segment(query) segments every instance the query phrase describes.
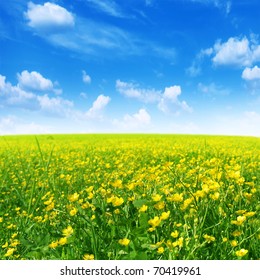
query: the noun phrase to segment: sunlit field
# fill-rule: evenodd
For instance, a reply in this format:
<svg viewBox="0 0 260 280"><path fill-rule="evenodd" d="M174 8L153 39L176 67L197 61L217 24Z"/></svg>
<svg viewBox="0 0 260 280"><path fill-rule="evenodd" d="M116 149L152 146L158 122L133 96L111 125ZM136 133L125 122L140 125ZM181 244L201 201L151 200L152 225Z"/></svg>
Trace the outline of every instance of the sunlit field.
<svg viewBox="0 0 260 280"><path fill-rule="evenodd" d="M221 260L232 259L260 259L260 139L251 137L227 137L171 135L44 135L40 136L18 136L0 137L0 259L61 259L92 260L144 259L148 260L171 259Z"/></svg>

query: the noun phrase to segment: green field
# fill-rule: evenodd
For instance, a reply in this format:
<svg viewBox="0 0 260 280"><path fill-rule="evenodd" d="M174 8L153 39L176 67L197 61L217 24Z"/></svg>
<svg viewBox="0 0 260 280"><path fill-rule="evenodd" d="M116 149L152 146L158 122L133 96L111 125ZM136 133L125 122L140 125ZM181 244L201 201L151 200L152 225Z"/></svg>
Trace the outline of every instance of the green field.
<svg viewBox="0 0 260 280"><path fill-rule="evenodd" d="M99 259L106 260L131 259L197 259L217 260L236 259L260 259L260 139L252 137L199 136L179 135L101 135L65 135L11 136L0 136L0 259L74 259L78 260Z"/></svg>

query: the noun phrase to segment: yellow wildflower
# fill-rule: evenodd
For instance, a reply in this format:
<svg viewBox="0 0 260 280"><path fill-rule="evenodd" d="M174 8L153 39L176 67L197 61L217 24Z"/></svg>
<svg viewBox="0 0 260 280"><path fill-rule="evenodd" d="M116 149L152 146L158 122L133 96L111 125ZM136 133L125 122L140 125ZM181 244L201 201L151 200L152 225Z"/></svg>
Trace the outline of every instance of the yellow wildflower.
<svg viewBox="0 0 260 280"><path fill-rule="evenodd" d="M74 202L78 200L79 196L79 194L75 192L74 194L68 195L68 199L70 202Z"/></svg>
<svg viewBox="0 0 260 280"><path fill-rule="evenodd" d="M74 231L72 227L69 225L68 227L62 230L63 235L66 237L68 237L73 234L73 230Z"/></svg>
<svg viewBox="0 0 260 280"><path fill-rule="evenodd" d="M2 248L7 248L8 246L8 242L6 242L3 246L2 244Z"/></svg>
<svg viewBox="0 0 260 280"><path fill-rule="evenodd" d="M59 239L58 244L61 245L65 245L67 242L67 237L63 237Z"/></svg>
<svg viewBox="0 0 260 280"><path fill-rule="evenodd" d="M124 246L128 246L130 242L130 240L126 238L122 238L124 239L120 239L118 242L120 245Z"/></svg>
<svg viewBox="0 0 260 280"><path fill-rule="evenodd" d="M171 211L166 211L168 212L163 212L160 217L161 220L165 220L169 218L170 212Z"/></svg>
<svg viewBox="0 0 260 280"><path fill-rule="evenodd" d="M159 254L163 254L164 252L164 248L163 247L159 247L157 250L158 255Z"/></svg>
<svg viewBox="0 0 260 280"><path fill-rule="evenodd" d="M165 207L165 203L162 201L159 202L154 205L154 207L155 209L160 210L164 208Z"/></svg>
<svg viewBox="0 0 260 280"><path fill-rule="evenodd" d="M152 219L151 219L148 221L149 225L153 226L151 227L155 227L159 226L159 225L161 221L159 217L157 216L156 216Z"/></svg>
<svg viewBox="0 0 260 280"><path fill-rule="evenodd" d="M160 201L162 197L162 195L156 194L152 196L152 200L156 202Z"/></svg>
<svg viewBox="0 0 260 280"><path fill-rule="evenodd" d="M71 216L75 216L78 211L75 207L74 208L73 207L71 211L70 209L70 212L69 212Z"/></svg>
<svg viewBox="0 0 260 280"><path fill-rule="evenodd" d="M55 249L58 245L59 244L58 241L53 241L50 245L49 243L49 247L52 249Z"/></svg>
<svg viewBox="0 0 260 280"><path fill-rule="evenodd" d="M231 246L234 247L235 247L239 244L238 243L236 240L232 240L231 242Z"/></svg>
<svg viewBox="0 0 260 280"><path fill-rule="evenodd" d="M176 229L175 231L171 233L171 237L176 238L178 237L179 233Z"/></svg>
<svg viewBox="0 0 260 280"><path fill-rule="evenodd" d="M124 199L122 197L118 198L120 197L114 197L112 201L112 205L115 207L122 205L124 203Z"/></svg>
<svg viewBox="0 0 260 280"><path fill-rule="evenodd" d="M236 252L236 256L241 257L245 256L248 252L249 251L245 249L241 249L237 251Z"/></svg>
<svg viewBox="0 0 260 280"><path fill-rule="evenodd" d="M238 226L243 224L245 222L246 218L246 216L239 216L238 215L237 220L235 220L231 221L231 225L232 224L238 225Z"/></svg>
<svg viewBox="0 0 260 280"><path fill-rule="evenodd" d="M139 210L139 212L146 212L148 208L148 206L146 205L142 205Z"/></svg>
<svg viewBox="0 0 260 280"><path fill-rule="evenodd" d="M92 254L85 254L83 257L84 260L94 260L94 255Z"/></svg>
<svg viewBox="0 0 260 280"><path fill-rule="evenodd" d="M15 248L10 248L6 251L8 252L3 256L7 257L11 256L11 254L12 256L15 250Z"/></svg>
<svg viewBox="0 0 260 280"><path fill-rule="evenodd" d="M215 241L215 237L213 236L211 236L207 234L206 234L203 236L207 243L214 242Z"/></svg>

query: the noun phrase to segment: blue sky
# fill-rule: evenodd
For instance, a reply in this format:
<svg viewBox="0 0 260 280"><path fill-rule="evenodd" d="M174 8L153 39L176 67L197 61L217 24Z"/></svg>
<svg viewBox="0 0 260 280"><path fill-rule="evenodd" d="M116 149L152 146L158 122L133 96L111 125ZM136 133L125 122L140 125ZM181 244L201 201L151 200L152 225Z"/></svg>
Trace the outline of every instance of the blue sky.
<svg viewBox="0 0 260 280"><path fill-rule="evenodd" d="M260 26L259 18L260 2L256 0L122 0L64 0L42 1L10 0L0 2L0 135L12 134L121 132L158 133L220 134L260 136Z"/></svg>

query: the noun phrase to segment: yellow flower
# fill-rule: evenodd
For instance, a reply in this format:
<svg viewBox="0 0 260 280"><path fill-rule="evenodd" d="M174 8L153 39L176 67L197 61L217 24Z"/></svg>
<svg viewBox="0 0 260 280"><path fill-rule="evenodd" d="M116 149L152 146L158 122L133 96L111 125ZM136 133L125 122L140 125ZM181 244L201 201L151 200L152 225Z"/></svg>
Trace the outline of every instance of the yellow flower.
<svg viewBox="0 0 260 280"><path fill-rule="evenodd" d="M3 246L2 244L2 248L7 248L8 246L8 242L6 242Z"/></svg>
<svg viewBox="0 0 260 280"><path fill-rule="evenodd" d="M3 218L1 216L0 218L0 223L4 222L3 221Z"/></svg>
<svg viewBox="0 0 260 280"><path fill-rule="evenodd" d="M73 230L74 231L72 227L69 225L66 229L62 230L63 235L66 237L68 237L73 234Z"/></svg>
<svg viewBox="0 0 260 280"><path fill-rule="evenodd" d="M146 212L148 208L148 206L146 205L142 205L139 210L139 212Z"/></svg>
<svg viewBox="0 0 260 280"><path fill-rule="evenodd" d="M11 247L15 247L20 244L19 240L15 239L16 240L13 240L10 244Z"/></svg>
<svg viewBox="0 0 260 280"><path fill-rule="evenodd" d="M165 203L162 201L159 202L154 205L154 207L155 209L160 210L164 208L165 207Z"/></svg>
<svg viewBox="0 0 260 280"><path fill-rule="evenodd" d="M153 217L155 218L149 220L148 223L150 225L153 227L155 227L159 226L159 225L161 221L159 217L157 216Z"/></svg>
<svg viewBox="0 0 260 280"><path fill-rule="evenodd" d="M255 212L248 212L243 216L250 217L251 217L255 215L257 213Z"/></svg>
<svg viewBox="0 0 260 280"><path fill-rule="evenodd" d="M241 249L241 250L236 251L236 256L241 257L245 256L248 252L249 251L245 249Z"/></svg>
<svg viewBox="0 0 260 280"><path fill-rule="evenodd" d="M175 230L175 231L171 233L171 235L173 238L177 238L179 234L177 230Z"/></svg>
<svg viewBox="0 0 260 280"><path fill-rule="evenodd" d="M222 237L222 242L227 242L228 240L228 238L224 237L223 239Z"/></svg>
<svg viewBox="0 0 260 280"><path fill-rule="evenodd" d="M232 236L236 237L241 235L241 232L237 230L233 232L232 231Z"/></svg>
<svg viewBox="0 0 260 280"><path fill-rule="evenodd" d="M245 222L246 218L246 216L238 216L236 221L232 220L234 221L231 221L231 224L234 224L239 226L240 225Z"/></svg>
<svg viewBox="0 0 260 280"><path fill-rule="evenodd" d="M124 239L120 239L118 242L120 245L124 246L128 246L130 242L130 240L126 238L122 238Z"/></svg>
<svg viewBox="0 0 260 280"><path fill-rule="evenodd" d="M234 247L235 247L239 244L238 243L236 240L232 240L231 242L231 246Z"/></svg>
<svg viewBox="0 0 260 280"><path fill-rule="evenodd" d="M157 250L158 255L159 254L163 254L164 252L164 248L163 247L159 247Z"/></svg>
<svg viewBox="0 0 260 280"><path fill-rule="evenodd" d="M58 241L53 241L50 245L49 243L49 247L52 249L55 249L58 245L59 244Z"/></svg>
<svg viewBox="0 0 260 280"><path fill-rule="evenodd" d="M62 237L64 238L60 238L58 242L59 245L65 245L67 242L67 237Z"/></svg>
<svg viewBox="0 0 260 280"><path fill-rule="evenodd" d="M181 210L184 210L192 203L193 199L194 198L189 198L185 199L181 208Z"/></svg>
<svg viewBox="0 0 260 280"><path fill-rule="evenodd" d="M118 198L120 197L114 197L112 201L112 205L115 207L122 205L124 203L124 199L122 197Z"/></svg>
<svg viewBox="0 0 260 280"><path fill-rule="evenodd" d="M152 196L152 200L156 202L160 201L162 197L162 195L156 194Z"/></svg>
<svg viewBox="0 0 260 280"><path fill-rule="evenodd" d="M54 202L52 202L46 207L46 211L50 211L53 210L54 206Z"/></svg>
<svg viewBox="0 0 260 280"><path fill-rule="evenodd" d="M160 217L161 220L165 220L169 218L170 212L171 211L166 211L168 212L163 212Z"/></svg>
<svg viewBox="0 0 260 280"><path fill-rule="evenodd" d="M215 193L210 195L210 197L214 200L218 200L220 195L220 193L219 192L215 192Z"/></svg>
<svg viewBox="0 0 260 280"><path fill-rule="evenodd" d="M3 256L8 257L10 256L14 253L15 249L15 248L10 248L6 251L8 252Z"/></svg>
<svg viewBox="0 0 260 280"><path fill-rule="evenodd" d="M74 194L70 195L68 195L68 199L70 202L74 202L78 200L79 196L79 194L75 192Z"/></svg>
<svg viewBox="0 0 260 280"><path fill-rule="evenodd" d="M70 209L70 212L69 212L71 216L75 216L78 211L75 207L74 208L73 207L71 211Z"/></svg>
<svg viewBox="0 0 260 280"><path fill-rule="evenodd" d="M94 255L92 254L85 254L83 257L84 260L94 260Z"/></svg>
<svg viewBox="0 0 260 280"><path fill-rule="evenodd" d="M207 243L208 242L209 243L215 241L215 237L213 236L211 236L206 234L203 236Z"/></svg>
<svg viewBox="0 0 260 280"><path fill-rule="evenodd" d="M182 237L180 237L177 241L173 242L172 245L174 247L178 247L176 246L182 247L183 246L183 242L184 238Z"/></svg>

